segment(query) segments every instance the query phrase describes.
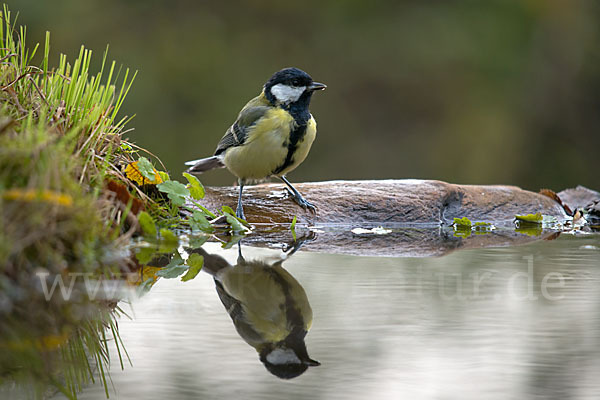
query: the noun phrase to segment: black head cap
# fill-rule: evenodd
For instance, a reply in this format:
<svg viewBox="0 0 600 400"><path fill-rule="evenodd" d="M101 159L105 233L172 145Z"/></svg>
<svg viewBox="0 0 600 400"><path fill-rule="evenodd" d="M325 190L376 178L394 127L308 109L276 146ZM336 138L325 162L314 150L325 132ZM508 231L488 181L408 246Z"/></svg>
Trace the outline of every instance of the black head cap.
<svg viewBox="0 0 600 400"><path fill-rule="evenodd" d="M264 84L264 93L269 102L274 105L281 105L285 108L293 104L299 119L307 120L309 116L308 107L313 91L326 89L326 85L313 81L311 77L305 72L297 68L284 68L276 73ZM287 90L283 88L279 88L277 93L273 92L274 88L280 85L284 87L289 87Z"/></svg>
<svg viewBox="0 0 600 400"><path fill-rule="evenodd" d="M281 70L277 72L264 84L265 90L277 84L284 84L289 86L293 86L297 87L302 86L308 86L312 84L313 80L310 75L303 71L299 69L294 67L290 67Z"/></svg>
<svg viewBox="0 0 600 400"><path fill-rule="evenodd" d="M261 361L269 372L282 379L292 379L304 373L310 366L320 366L319 362L310 358L307 352L306 345L304 341L307 331L300 329L294 329L287 338L282 341L266 347L260 352L259 356ZM294 352L297 359L295 362L283 362L273 363L269 361L269 353L278 349L288 349Z"/></svg>

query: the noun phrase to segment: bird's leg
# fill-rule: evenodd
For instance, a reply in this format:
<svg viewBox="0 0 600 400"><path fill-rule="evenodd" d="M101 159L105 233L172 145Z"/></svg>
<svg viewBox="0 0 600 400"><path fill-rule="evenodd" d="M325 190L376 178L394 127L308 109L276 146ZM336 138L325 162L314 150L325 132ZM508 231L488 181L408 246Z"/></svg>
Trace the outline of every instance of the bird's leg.
<svg viewBox="0 0 600 400"><path fill-rule="evenodd" d="M236 212L236 216L241 219L245 219L242 202L242 194L244 185L244 181L240 178L239 180L238 178L239 190L239 194L237 207Z"/></svg>
<svg viewBox="0 0 600 400"><path fill-rule="evenodd" d="M242 254L241 243L241 239L238 243L238 255L237 264L240 264L245 262L245 260Z"/></svg>
<svg viewBox="0 0 600 400"><path fill-rule="evenodd" d="M303 197L292 185L286 178L285 176L281 176L280 179L286 184L290 191L295 202L305 209L308 209L313 212L316 212L317 207L305 199Z"/></svg>

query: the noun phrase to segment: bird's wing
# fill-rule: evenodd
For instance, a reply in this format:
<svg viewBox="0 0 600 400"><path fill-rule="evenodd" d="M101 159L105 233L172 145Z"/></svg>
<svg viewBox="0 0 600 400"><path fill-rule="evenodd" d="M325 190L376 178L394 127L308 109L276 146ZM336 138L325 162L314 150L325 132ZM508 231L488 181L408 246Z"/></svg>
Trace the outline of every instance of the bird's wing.
<svg viewBox="0 0 600 400"><path fill-rule="evenodd" d="M224 152L228 148L244 144L247 138L248 129L256 123L271 107L263 105L255 105L251 102L243 108L234 124L228 129L220 141L214 154L218 155Z"/></svg>
<svg viewBox="0 0 600 400"><path fill-rule="evenodd" d="M225 307L233 322L236 329L242 338L248 343L253 346L257 346L266 340L254 328L251 323L247 320L242 303L227 292L222 283L215 279L216 290L222 303Z"/></svg>

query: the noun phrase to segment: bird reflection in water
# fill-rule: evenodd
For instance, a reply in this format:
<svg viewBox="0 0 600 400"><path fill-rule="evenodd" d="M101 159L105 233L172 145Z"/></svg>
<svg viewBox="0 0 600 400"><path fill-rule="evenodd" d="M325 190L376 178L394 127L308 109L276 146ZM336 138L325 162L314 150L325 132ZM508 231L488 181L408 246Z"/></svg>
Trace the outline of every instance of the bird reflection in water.
<svg viewBox="0 0 600 400"><path fill-rule="evenodd" d="M302 374L311 366L317 366L321 364L309 357L304 339L312 324L312 311L304 289L294 277L282 267L282 263L298 249L303 241L298 241L286 254L284 258L272 263L265 260L247 260L242 256L241 247L236 265L231 265L222 257L208 253L202 248L191 250L205 257L203 270L214 277L217 293L230 316L238 333L246 342L257 350L260 360L273 375L283 379L292 379Z"/></svg>

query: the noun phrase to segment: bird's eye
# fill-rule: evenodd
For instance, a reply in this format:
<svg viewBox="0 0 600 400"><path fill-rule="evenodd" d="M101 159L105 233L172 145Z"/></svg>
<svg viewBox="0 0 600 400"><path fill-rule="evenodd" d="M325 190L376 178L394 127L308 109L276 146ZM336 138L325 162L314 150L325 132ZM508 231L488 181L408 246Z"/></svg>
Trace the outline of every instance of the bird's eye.
<svg viewBox="0 0 600 400"><path fill-rule="evenodd" d="M292 81L292 85L295 86L300 86L300 82L299 79L293 79Z"/></svg>

